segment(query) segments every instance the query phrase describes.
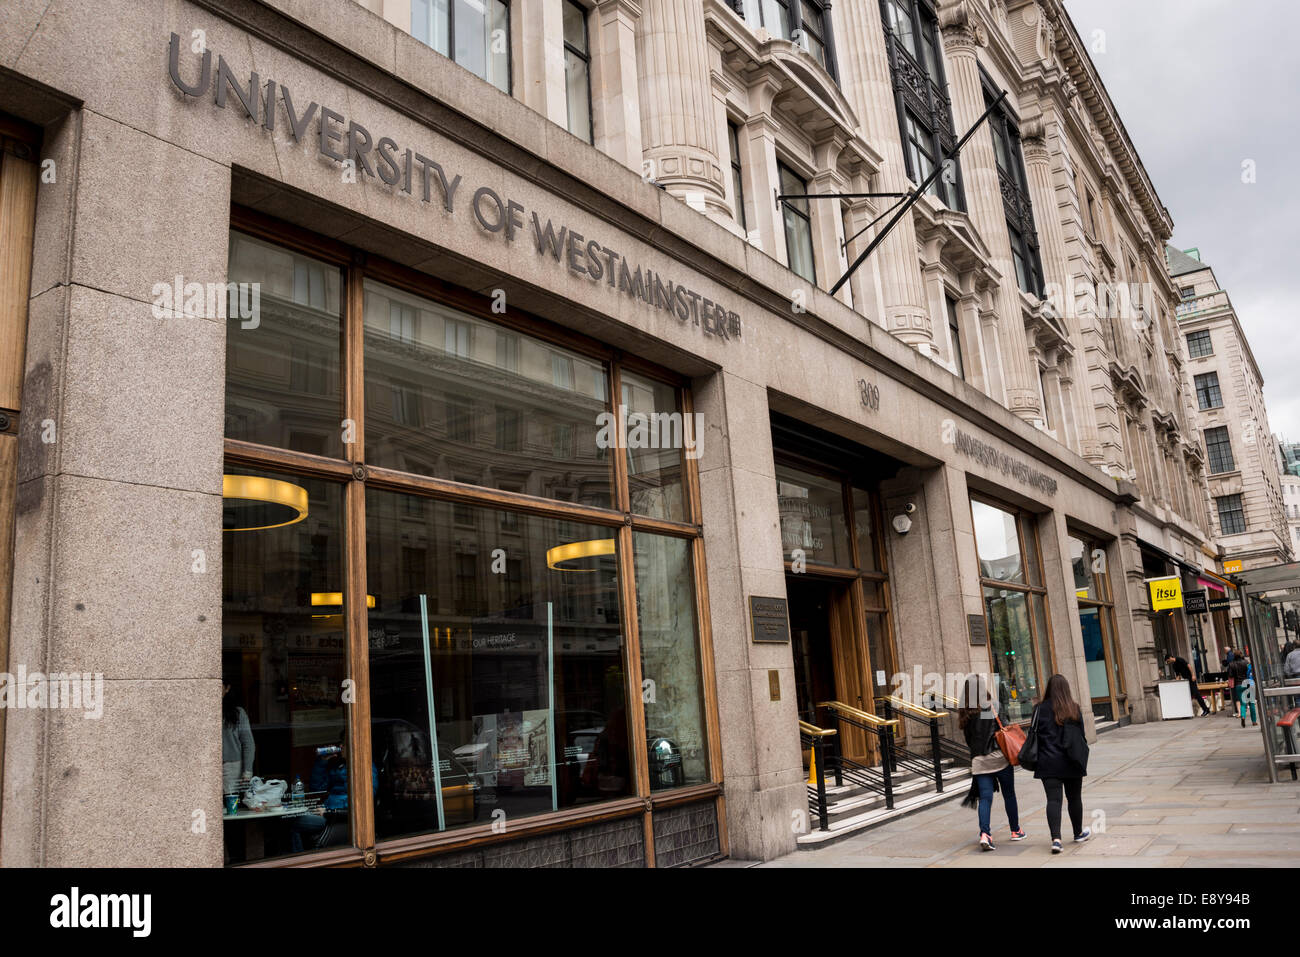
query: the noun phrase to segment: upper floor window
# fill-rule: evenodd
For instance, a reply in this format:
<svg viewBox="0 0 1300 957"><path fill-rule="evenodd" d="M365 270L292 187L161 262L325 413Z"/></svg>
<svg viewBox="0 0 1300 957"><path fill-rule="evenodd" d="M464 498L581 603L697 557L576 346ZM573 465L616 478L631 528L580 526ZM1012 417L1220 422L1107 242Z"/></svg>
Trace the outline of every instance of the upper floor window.
<svg viewBox="0 0 1300 957"><path fill-rule="evenodd" d="M965 380L964 359L961 345L960 330L956 301L950 296L945 296L947 317L952 347L952 358L954 363L956 375Z"/></svg>
<svg viewBox="0 0 1300 957"><path fill-rule="evenodd" d="M1180 299L1185 302L1195 298L1195 290L1193 286L1188 286L1184 287L1180 287L1179 290Z"/></svg>
<svg viewBox="0 0 1300 957"><path fill-rule="evenodd" d="M411 0L411 35L506 93L510 93L509 28L509 9L506 0Z"/></svg>
<svg viewBox="0 0 1300 957"><path fill-rule="evenodd" d="M1217 373L1212 372L1195 376L1194 381L1199 409L1203 410L1222 407L1223 403Z"/></svg>
<svg viewBox="0 0 1300 957"><path fill-rule="evenodd" d="M1230 435L1227 427L1217 427L1205 430L1205 441L1209 472L1215 474L1233 471L1235 466L1231 445Z"/></svg>
<svg viewBox="0 0 1300 957"><path fill-rule="evenodd" d="M959 169L955 158L946 165L955 144L951 106L947 93L935 14L928 0L881 0L882 18L885 30L898 117L908 176L914 183L920 184L937 165L944 168L927 191L950 208L965 209Z"/></svg>
<svg viewBox="0 0 1300 957"><path fill-rule="evenodd" d="M1210 330L1202 330L1187 335L1186 339L1190 357L1194 358L1208 356L1213 354L1213 348Z"/></svg>
<svg viewBox="0 0 1300 957"><path fill-rule="evenodd" d="M741 159L740 152L738 128L736 124L728 122L728 138L730 153L730 162L733 185L733 199L735 206L735 219L742 229L747 231Z"/></svg>
<svg viewBox="0 0 1300 957"><path fill-rule="evenodd" d="M586 10L573 0L564 0L563 22L568 129L574 135L588 142L593 142L590 80L590 54L587 25Z"/></svg>
<svg viewBox="0 0 1300 957"><path fill-rule="evenodd" d="M1227 535L1243 533L1247 530L1241 493L1219 497L1215 499L1219 517L1221 534Z"/></svg>
<svg viewBox="0 0 1300 957"><path fill-rule="evenodd" d="M988 121L993 142L1012 253L1019 287L1022 291L1042 298L1044 294L1042 269L1017 124L1009 110L1003 105L991 114ZM991 105L996 97L989 81L985 76L985 106Z"/></svg>
<svg viewBox="0 0 1300 957"><path fill-rule="evenodd" d="M782 201L788 264L791 270L811 283L816 284L816 276L813 251L811 218L808 200L787 200ZM778 162L781 194L807 194L807 183L783 163Z"/></svg>
<svg viewBox="0 0 1300 957"><path fill-rule="evenodd" d="M838 80L831 26L826 0L728 0L729 4L752 25L763 28L772 34L796 43L809 53L829 73Z"/></svg>

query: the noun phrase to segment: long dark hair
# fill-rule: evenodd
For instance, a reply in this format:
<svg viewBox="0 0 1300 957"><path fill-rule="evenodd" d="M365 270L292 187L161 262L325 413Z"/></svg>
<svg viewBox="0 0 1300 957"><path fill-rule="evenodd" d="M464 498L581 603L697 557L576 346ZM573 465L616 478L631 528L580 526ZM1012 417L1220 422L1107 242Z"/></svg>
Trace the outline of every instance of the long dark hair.
<svg viewBox="0 0 1300 957"><path fill-rule="evenodd" d="M1044 700L1050 700L1056 723L1059 727L1068 722L1080 722L1081 718L1079 706L1073 698L1068 680L1062 674L1054 674L1049 680L1044 696Z"/></svg>
<svg viewBox="0 0 1300 957"><path fill-rule="evenodd" d="M957 711L959 729L965 729L971 721L977 720L985 709L987 700L983 678L980 674L969 674L966 680Z"/></svg>
<svg viewBox="0 0 1300 957"><path fill-rule="evenodd" d="M242 707L242 697L238 690L239 686L234 679L227 678L222 681L230 688L223 696L222 705L223 720L225 724L237 727L239 722L239 712Z"/></svg>

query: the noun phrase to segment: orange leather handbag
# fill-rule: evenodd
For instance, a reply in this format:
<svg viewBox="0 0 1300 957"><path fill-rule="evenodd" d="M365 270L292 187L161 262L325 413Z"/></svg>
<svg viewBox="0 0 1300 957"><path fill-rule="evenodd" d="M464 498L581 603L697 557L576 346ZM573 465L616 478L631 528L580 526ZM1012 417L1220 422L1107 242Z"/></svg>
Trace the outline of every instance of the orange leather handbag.
<svg viewBox="0 0 1300 957"><path fill-rule="evenodd" d="M995 739L1000 749L1012 767L1020 766L1020 753L1026 741L1026 733L1019 725L1003 726L999 716L995 715L999 729L995 734Z"/></svg>

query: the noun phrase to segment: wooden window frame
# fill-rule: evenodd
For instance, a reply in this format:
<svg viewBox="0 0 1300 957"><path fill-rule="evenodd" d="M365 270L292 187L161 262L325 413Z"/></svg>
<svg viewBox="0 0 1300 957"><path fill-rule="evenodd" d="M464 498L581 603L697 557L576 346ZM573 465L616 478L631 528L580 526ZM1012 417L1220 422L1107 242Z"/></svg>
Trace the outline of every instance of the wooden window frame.
<svg viewBox="0 0 1300 957"><path fill-rule="evenodd" d="M340 417L355 422L355 439L340 459L224 438L225 464L326 479L343 486L344 597L348 675L354 682L355 697L347 712L350 752L357 767L371 765L369 658L366 579L365 492L371 487L429 499L606 526L616 533L630 741L645 741L646 722L641 690L641 652L635 588L633 533L639 530L689 541L709 781L664 791L650 791L647 748L631 748L633 793L625 798L534 815L511 824L509 835L494 833L490 824L377 841L371 776L348 775L352 846L255 862L243 866L369 866L467 846L492 843L642 813L644 820L646 866L654 867L653 810L697 800L715 803L720 853L728 853L715 662L710 621L698 461L679 451L686 521L674 521L631 512L625 448L612 456L612 507L588 506L365 464L364 283L368 278L604 363L609 376L607 411L616 411L624 368L673 387L682 416L694 413L690 378L508 306L504 313L493 312L491 299L238 205L231 206L230 229L318 259L343 270L340 340L343 382Z"/></svg>
<svg viewBox="0 0 1300 957"><path fill-rule="evenodd" d="M1051 659L1046 670L1038 659L1039 645L1038 624L1031 608L1026 617L1031 633L1031 644L1035 653L1035 662L1041 689L1046 689L1047 680L1056 672L1056 651L1051 619L1050 602L1042 560L1042 549L1036 526L1037 514L986 494L971 492L968 497L971 517L972 539L976 550L977 570L980 562L978 540L974 533L973 503L977 502L1010 514L1015 518L1018 544L1025 580L1024 584L991 579L979 574L981 609L985 619L986 634L993 634L983 590L988 587L1040 596L1043 600L1046 629L1046 645ZM1034 535L1034 554L1040 585L1029 585L1030 574L1026 560L1025 537L1027 531ZM991 637L986 646L990 668L995 670Z"/></svg>

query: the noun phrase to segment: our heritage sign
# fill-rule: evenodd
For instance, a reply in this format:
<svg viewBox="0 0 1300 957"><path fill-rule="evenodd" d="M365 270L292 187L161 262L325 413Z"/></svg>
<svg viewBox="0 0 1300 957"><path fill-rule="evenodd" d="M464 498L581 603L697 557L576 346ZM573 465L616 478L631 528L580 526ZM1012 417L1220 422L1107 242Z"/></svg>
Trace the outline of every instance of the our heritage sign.
<svg viewBox="0 0 1300 957"><path fill-rule="evenodd" d="M454 214L468 206L478 227L489 233L504 233L509 243L520 233L530 233L538 256L549 256L557 266L594 284L603 280L608 287L670 314L683 325L689 322L707 335L725 340L740 339L743 330L739 314L639 263L632 263L616 250L545 217L485 185L475 189L466 203L461 174L451 175L441 164L383 135L376 140L365 126L313 100L299 111L288 87L252 71L243 83L220 54L213 70L213 50L203 47L194 83L181 77L179 35L170 34L168 72L175 87L191 99L212 95L217 107L236 109L273 135L278 117L295 142L315 144L318 155L351 167L354 174L364 174L391 188L394 195L412 195L417 181L424 204L433 201L435 182L445 211Z"/></svg>
<svg viewBox="0 0 1300 957"><path fill-rule="evenodd" d="M752 636L753 642L765 642L788 643L790 638L787 603L785 598L750 596L750 605Z"/></svg>

